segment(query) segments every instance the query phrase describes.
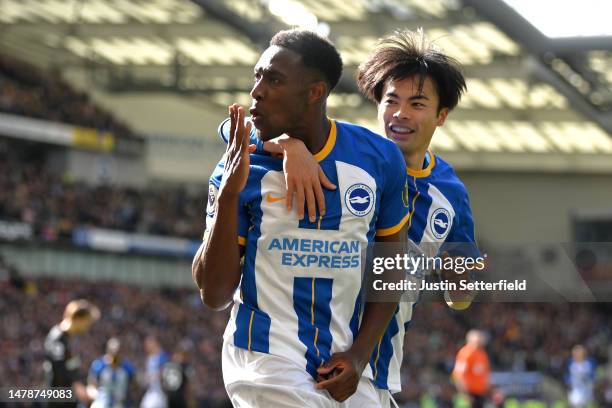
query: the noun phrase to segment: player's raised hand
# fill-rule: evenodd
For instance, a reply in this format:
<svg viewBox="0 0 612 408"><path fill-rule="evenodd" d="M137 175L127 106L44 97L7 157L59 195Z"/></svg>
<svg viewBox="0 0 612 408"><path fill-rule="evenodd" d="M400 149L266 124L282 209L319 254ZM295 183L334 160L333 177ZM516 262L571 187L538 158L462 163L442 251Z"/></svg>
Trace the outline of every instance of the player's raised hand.
<svg viewBox="0 0 612 408"><path fill-rule="evenodd" d="M323 188L335 190L336 186L329 180L316 160L301 140L284 135L263 144L264 150L274 155L279 155L284 158L283 165L287 190L287 196L286 205L288 210L292 210L294 194L296 198L296 202L298 218L303 220L305 204L307 208L310 222L316 221L316 208L321 216L325 215L326 208Z"/></svg>
<svg viewBox="0 0 612 408"><path fill-rule="evenodd" d="M334 399L340 402L343 402L356 392L364 367L352 354L348 352L333 353L331 359L317 369L319 379L316 388L327 390Z"/></svg>
<svg viewBox="0 0 612 408"><path fill-rule="evenodd" d="M251 122L244 124L245 113L244 108L237 104L234 104L229 107L230 123L230 128L229 141L226 150L224 172L221 183L220 192L226 192L234 194L238 194L243 190L246 185L248 177L250 160L249 155L249 136L252 124Z"/></svg>

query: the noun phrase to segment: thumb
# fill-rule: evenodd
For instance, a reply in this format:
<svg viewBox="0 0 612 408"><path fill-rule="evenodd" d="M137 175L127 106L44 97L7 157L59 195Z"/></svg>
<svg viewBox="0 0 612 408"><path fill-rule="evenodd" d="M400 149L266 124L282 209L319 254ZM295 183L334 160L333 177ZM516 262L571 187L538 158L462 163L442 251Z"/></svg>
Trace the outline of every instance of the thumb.
<svg viewBox="0 0 612 408"><path fill-rule="evenodd" d="M331 182L327 177L321 167L319 166L318 170L319 182L320 180L322 186L327 189L334 190L336 189L336 185Z"/></svg>
<svg viewBox="0 0 612 408"><path fill-rule="evenodd" d="M254 144L249 144L248 149L249 153L254 153L256 150L256 145Z"/></svg>

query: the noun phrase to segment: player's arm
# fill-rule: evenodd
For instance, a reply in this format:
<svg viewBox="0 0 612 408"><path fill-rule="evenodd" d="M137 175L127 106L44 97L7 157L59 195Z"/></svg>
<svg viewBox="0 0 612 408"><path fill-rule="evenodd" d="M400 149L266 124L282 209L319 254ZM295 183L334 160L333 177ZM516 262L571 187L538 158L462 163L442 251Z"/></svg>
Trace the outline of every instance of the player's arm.
<svg viewBox="0 0 612 408"><path fill-rule="evenodd" d="M452 373L452 377L454 381L456 387L459 392L463 393L467 393L465 378L467 372L468 366L468 362L465 355L463 355L460 351L456 357L455 366Z"/></svg>
<svg viewBox="0 0 612 408"><path fill-rule="evenodd" d="M82 380L78 378L80 370L76 367L72 368L68 368L69 376L72 380L72 387L76 397L78 400L87 403L93 400L89 393L86 384ZM72 365L70 361L67 361L67 367L70 367Z"/></svg>
<svg viewBox="0 0 612 408"><path fill-rule="evenodd" d="M295 195L298 218L303 220L305 204L307 208L309 220L313 223L317 218L316 209L318 208L319 214L324 215L326 210L323 188L334 190L336 187L327 177L312 154L301 140L283 135L269 141L263 142L251 131L249 152L266 152L276 156L283 157L283 167L287 191L286 205L288 210L292 210L294 194ZM229 140L229 127L225 121L219 128L219 134L222 140L226 142Z"/></svg>
<svg viewBox="0 0 612 408"><path fill-rule="evenodd" d="M460 269L459 268L453 269L443 269L439 271L440 279L452 283L454 283L457 288L456 290L445 290L444 295L444 299L446 303L451 309L458 310L463 310L469 307L475 297L475 293L473 291L466 289L462 289L462 284L464 285L475 279L471 278L473 273L477 268L473 266L468 268L464 267ZM454 258L454 261L450 262L452 264L456 264L461 258L466 259L462 256L452 256L447 252L442 253L443 265L446 263L449 258Z"/></svg>
<svg viewBox="0 0 612 408"><path fill-rule="evenodd" d="M331 378L317 383L317 389L327 389L335 400L344 401L356 391L361 376L373 353L375 348L386 329L398 306L399 296L395 293L383 298L373 299L366 301L359 330L352 345L346 352L334 353L329 361L317 370L322 379L331 375ZM405 224L398 231L390 235L377 237L376 241L380 243L393 243L385 252L385 256L394 257L403 253L402 249L407 239L407 233ZM381 276L385 282L401 280L405 275L403 271L388 270Z"/></svg>
<svg viewBox="0 0 612 408"><path fill-rule="evenodd" d="M317 383L317 388L328 390L334 399L343 401L355 392L363 372L371 357L375 347L384 333L397 308L402 292L394 291L379 292L372 290L372 271L365 270L366 276L364 289L366 300L359 329L350 348L346 352L333 354L328 362L318 369L319 375L333 377ZM403 256L407 246L407 223L409 216L409 208L404 198L407 188L407 184L404 158L394 145L388 153L384 185L381 186L381 193L379 213L376 223L377 230L374 256L394 257ZM387 283L398 282L405 278L405 271L399 269L400 264L375 277Z"/></svg>
<svg viewBox="0 0 612 408"><path fill-rule="evenodd" d="M313 223L317 218L316 210L317 206L322 217L326 210L323 188L334 190L336 186L329 180L312 154L301 140L284 135L263 144L264 150L273 153L281 153L283 157L283 167L287 191L286 205L288 210L292 209L294 193L296 198L296 208L299 220L304 217L304 209L306 204L309 220Z"/></svg>
<svg viewBox="0 0 612 408"><path fill-rule="evenodd" d="M217 210L214 221L207 238L203 242L195 255L192 267L193 276L201 292L201 296L204 303L213 310L222 310L231 302L233 294L239 283L241 274L240 263L241 252L238 243L238 209L240 192L245 188L248 177L249 169L248 136L251 126L250 121L245 128L244 121L244 109L237 105L231 105L230 110L231 123L230 138L226 152L224 170L217 200Z"/></svg>
<svg viewBox="0 0 612 408"><path fill-rule="evenodd" d="M397 308L400 299L401 293L384 293L384 299L379 297L373 301L366 301L364 309L361 323L357 338L353 344L353 348L359 345L359 351L365 353L363 357L369 361L375 346L384 333ZM384 255L390 257L402 256L407 240L407 224L404 224L399 231L390 235L380 236L376 236L376 243L392 244L384 250ZM405 271L402 269L389 269L380 276L387 282L400 282L405 276ZM380 251L375 251L376 257Z"/></svg>
<svg viewBox="0 0 612 408"><path fill-rule="evenodd" d="M97 365L99 364L99 360L94 360L90 368L87 381L86 391L89 399L94 400L96 399L98 392L98 388L97 390L98 384L97 377L98 369Z"/></svg>
<svg viewBox="0 0 612 408"><path fill-rule="evenodd" d="M76 381L72 383L73 389L78 400L79 400L86 403L90 402L92 399L85 384L81 381Z"/></svg>
<svg viewBox="0 0 612 408"><path fill-rule="evenodd" d="M467 192L465 191L458 214L458 221L453 226L445 242L442 246L443 251L442 255L443 263L445 266L447 258L455 258L447 264L455 267L441 270L440 275L441 279L455 283L458 289L445 291L444 296L446 302L449 307L456 310L462 310L468 308L475 297L476 293L466 289L462 290L460 285L475 280L477 273L484 269L484 259L475 241L474 226L473 218ZM457 261L461 261L460 267Z"/></svg>

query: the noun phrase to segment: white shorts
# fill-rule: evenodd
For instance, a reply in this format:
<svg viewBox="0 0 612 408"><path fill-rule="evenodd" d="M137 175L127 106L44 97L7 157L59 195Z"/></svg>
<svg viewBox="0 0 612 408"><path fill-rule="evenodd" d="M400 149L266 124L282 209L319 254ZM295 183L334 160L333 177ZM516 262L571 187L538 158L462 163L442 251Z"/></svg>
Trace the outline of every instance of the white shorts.
<svg viewBox="0 0 612 408"><path fill-rule="evenodd" d="M398 408L398 405L393 396L390 390L384 389L376 388L376 392L377 392L379 398L380 406L383 408Z"/></svg>
<svg viewBox="0 0 612 408"><path fill-rule="evenodd" d="M390 399L391 395L389 391L385 389L376 388L377 393L379 398L380 404L382 408L390 408L391 404Z"/></svg>
<svg viewBox="0 0 612 408"><path fill-rule="evenodd" d="M148 390L144 395L141 402L140 407L143 408L167 408L167 399L165 394L160 390Z"/></svg>
<svg viewBox="0 0 612 408"><path fill-rule="evenodd" d="M274 355L244 350L224 341L222 356L223 377L227 393L234 407L239 408L266 408L270 407L289 408L381 408L379 398L375 388L369 379L364 377L360 382L356 393L348 399L342 403L335 401L326 390L316 390L314 379L301 367L287 359Z"/></svg>

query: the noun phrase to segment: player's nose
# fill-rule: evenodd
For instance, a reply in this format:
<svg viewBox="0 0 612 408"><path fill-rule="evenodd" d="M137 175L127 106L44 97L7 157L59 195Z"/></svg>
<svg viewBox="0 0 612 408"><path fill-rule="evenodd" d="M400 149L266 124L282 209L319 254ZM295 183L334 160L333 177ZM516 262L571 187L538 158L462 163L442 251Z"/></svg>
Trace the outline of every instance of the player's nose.
<svg viewBox="0 0 612 408"><path fill-rule="evenodd" d="M253 86L253 87L250 92L250 96L255 100L259 101L259 100L263 99L264 94L264 90L263 81L257 81Z"/></svg>
<svg viewBox="0 0 612 408"><path fill-rule="evenodd" d="M401 106L400 105L394 113L393 112L393 117L396 119L409 119L410 114L408 109L405 107Z"/></svg>

